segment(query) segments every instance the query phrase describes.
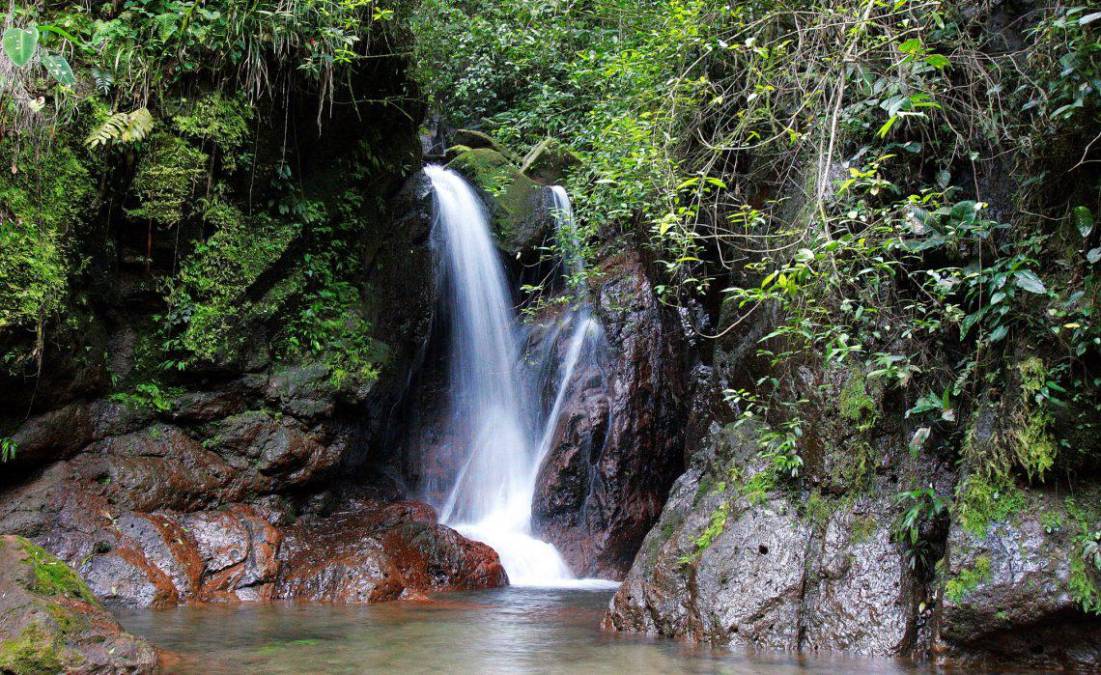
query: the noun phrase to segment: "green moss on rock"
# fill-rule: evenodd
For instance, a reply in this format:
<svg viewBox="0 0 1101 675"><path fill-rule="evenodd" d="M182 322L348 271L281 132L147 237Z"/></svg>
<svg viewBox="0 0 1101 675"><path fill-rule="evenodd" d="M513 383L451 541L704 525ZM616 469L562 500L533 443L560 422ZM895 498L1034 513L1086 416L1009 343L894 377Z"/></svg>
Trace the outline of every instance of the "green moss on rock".
<svg viewBox="0 0 1101 675"><path fill-rule="evenodd" d="M964 530L976 536L983 537L989 525L994 522L1003 521L1023 508L1025 501L1024 495L1009 476L988 477L980 474L971 474L959 487L955 506L956 514Z"/></svg>
<svg viewBox="0 0 1101 675"><path fill-rule="evenodd" d="M449 167L459 171L493 199L492 209L493 223L500 245L508 251L517 250L532 239L538 227L536 210L538 193L541 187L521 172L519 168L499 152L489 147L463 149L450 163Z"/></svg>
<svg viewBox="0 0 1101 675"><path fill-rule="evenodd" d="M947 581L945 588L945 595L951 601L957 604L963 600L969 592L977 588L979 584L991 577L991 562L989 557L981 556L976 559L973 567L962 570L953 578Z"/></svg>
<svg viewBox="0 0 1101 675"><path fill-rule="evenodd" d="M28 590L44 596L52 597L57 596L67 597L94 604L98 602L86 583L66 564L40 547L27 540L22 540L21 546L25 556L25 562L32 568L34 575L34 582Z"/></svg>
<svg viewBox="0 0 1101 675"><path fill-rule="evenodd" d="M0 671L15 673L22 675L51 675L65 670L65 666L59 649L46 630L36 623L31 623L23 628L22 632L14 639L0 642Z"/></svg>

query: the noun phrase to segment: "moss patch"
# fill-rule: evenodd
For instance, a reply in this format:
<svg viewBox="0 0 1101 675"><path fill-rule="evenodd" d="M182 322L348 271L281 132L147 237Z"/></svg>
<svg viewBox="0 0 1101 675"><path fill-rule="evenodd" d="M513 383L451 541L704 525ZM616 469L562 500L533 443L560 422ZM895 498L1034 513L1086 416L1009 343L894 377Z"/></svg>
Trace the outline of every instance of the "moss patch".
<svg viewBox="0 0 1101 675"><path fill-rule="evenodd" d="M850 378L840 393L838 401L839 409L843 417L850 422L857 423L859 428L863 430L871 427L875 421L876 405L875 401L867 392L865 379L862 373L854 373Z"/></svg>
<svg viewBox="0 0 1101 675"><path fill-rule="evenodd" d="M44 629L35 622L26 626L17 638L0 643L0 671L18 673L22 675L52 674L64 671L64 664L57 646Z"/></svg>
<svg viewBox="0 0 1101 675"><path fill-rule="evenodd" d="M1017 487L1011 477L987 477L977 474L971 474L961 485L957 492L956 515L965 531L979 537L985 536L987 528L993 522L1003 521L1026 505L1024 495Z"/></svg>
<svg viewBox="0 0 1101 675"><path fill-rule="evenodd" d="M990 559L985 556L981 556L976 559L973 567L963 570L945 584L945 596L951 601L957 604L963 600L965 596L990 577Z"/></svg>
<svg viewBox="0 0 1101 675"><path fill-rule="evenodd" d="M26 555L25 562L33 568L35 580L29 590L40 595L51 597L60 596L76 599L97 605L96 598L82 579L65 563L29 541L23 540L22 549Z"/></svg>
<svg viewBox="0 0 1101 675"><path fill-rule="evenodd" d="M499 239L506 247L521 234L525 220L531 219L533 196L540 186L526 176L502 154L490 148L474 148L464 150L450 162L449 166L461 172L493 198L497 207L493 215L493 222Z"/></svg>

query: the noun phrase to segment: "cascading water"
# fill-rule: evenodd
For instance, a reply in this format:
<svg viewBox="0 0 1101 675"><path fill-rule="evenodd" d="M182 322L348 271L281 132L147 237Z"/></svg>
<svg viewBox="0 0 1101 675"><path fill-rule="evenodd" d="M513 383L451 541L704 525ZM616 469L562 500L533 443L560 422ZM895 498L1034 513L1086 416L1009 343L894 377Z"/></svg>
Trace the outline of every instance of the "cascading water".
<svg viewBox="0 0 1101 675"><path fill-rule="evenodd" d="M553 545L531 536L531 508L539 467L547 454L570 379L587 343L600 329L586 310L568 317L572 329L563 361L557 365L558 381L553 405L546 416L539 414L519 360L519 333L506 280L490 231L486 210L472 187L458 173L435 165L425 168L435 195L434 245L440 264L450 320L450 417L454 439L464 451L462 464L440 508L441 520L470 538L485 542L497 551L513 585L554 586L605 585L609 582L576 579Z"/></svg>

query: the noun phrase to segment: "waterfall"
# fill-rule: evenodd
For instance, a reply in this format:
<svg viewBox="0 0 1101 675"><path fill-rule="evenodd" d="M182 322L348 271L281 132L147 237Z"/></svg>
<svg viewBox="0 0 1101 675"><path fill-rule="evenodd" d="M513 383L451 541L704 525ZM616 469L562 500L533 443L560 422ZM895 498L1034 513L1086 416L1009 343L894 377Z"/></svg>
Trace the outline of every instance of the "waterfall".
<svg viewBox="0 0 1101 675"><path fill-rule="evenodd" d="M598 580L577 580L553 545L531 535L532 501L539 469L550 448L554 431L576 365L592 336L599 333L599 325L586 311L572 312L567 318L572 329L562 362L555 365L559 374L553 406L542 415L520 360L520 334L505 275L490 231L488 215L476 192L457 172L437 166L424 169L431 182L435 198L433 244L438 260L450 326L449 401L453 438L461 450L462 463L440 507L441 520L468 537L491 545L498 553L513 585L558 586L607 584Z"/></svg>

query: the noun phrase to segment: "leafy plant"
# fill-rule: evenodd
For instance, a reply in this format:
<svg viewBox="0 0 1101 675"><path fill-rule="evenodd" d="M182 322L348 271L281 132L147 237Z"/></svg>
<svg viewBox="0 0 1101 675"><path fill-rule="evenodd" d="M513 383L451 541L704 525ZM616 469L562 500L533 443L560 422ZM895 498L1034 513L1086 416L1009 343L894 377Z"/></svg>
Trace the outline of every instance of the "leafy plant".
<svg viewBox="0 0 1101 675"><path fill-rule="evenodd" d="M5 463L15 458L15 456L19 445L11 438L7 437L0 437L0 461Z"/></svg>
<svg viewBox="0 0 1101 675"><path fill-rule="evenodd" d="M114 142L130 143L143 140L152 131L154 124L154 118L147 108L143 106L128 112L117 112L112 114L90 133L85 140L85 145L90 148L94 148Z"/></svg>
<svg viewBox="0 0 1101 675"><path fill-rule="evenodd" d="M37 53L39 62L51 77L61 85L67 87L75 84L76 79L72 69L64 55L50 53L39 45L39 26L33 24L24 29L12 27L5 30L2 39L3 51L11 63L19 69L29 66Z"/></svg>
<svg viewBox="0 0 1101 675"><path fill-rule="evenodd" d="M932 487L922 487L900 492L896 497L896 501L906 509L897 521L894 530L894 539L904 546L910 569L928 569L931 565L931 550L929 542L924 539L923 531L934 524L937 520L947 515L947 502L937 494Z"/></svg>

